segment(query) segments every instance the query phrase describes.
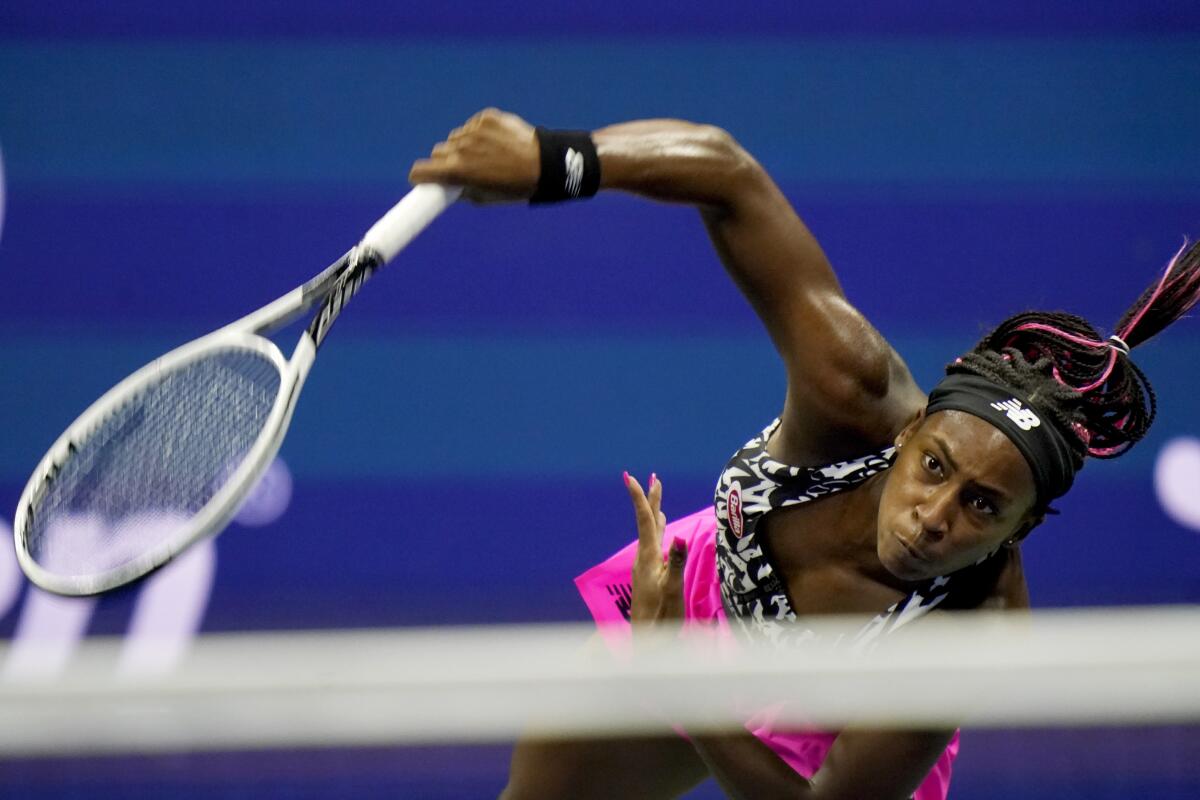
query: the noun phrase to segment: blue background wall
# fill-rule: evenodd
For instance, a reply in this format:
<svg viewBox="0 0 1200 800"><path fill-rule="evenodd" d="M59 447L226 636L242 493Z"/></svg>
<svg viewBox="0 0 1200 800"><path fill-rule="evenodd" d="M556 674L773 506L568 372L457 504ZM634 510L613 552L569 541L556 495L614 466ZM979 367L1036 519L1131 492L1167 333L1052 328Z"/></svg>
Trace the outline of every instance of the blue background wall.
<svg viewBox="0 0 1200 800"><path fill-rule="evenodd" d="M475 110L493 104L555 127L591 127L647 115L713 122L733 132L773 174L824 245L850 296L892 340L926 387L989 326L1023 307L1062 307L1109 327L1188 235L1200 235L1200 6L1187 2L1003 3L860 4L851 9L792 3L554 3L214 2L184 9L149 1L94 5L9 0L0 7L0 142L4 171L0 260L7 300L0 327L0 508L11 510L33 465L66 424L113 381L158 354L273 298L340 254L405 190L408 165ZM663 476L671 515L707 504L716 472L729 453L777 412L784 383L769 341L714 259L694 211L609 196L569 207L453 208L362 294L323 350L281 455L295 484L287 510L273 524L236 524L215 543L215 573L198 618L203 631L585 619L570 579L632 536L620 472ZM1123 460L1089 466L1063 508L1024 548L1035 605L1200 602L1200 510L1160 504L1154 474L1167 443L1183 440L1172 483L1200 487L1197 459L1200 325L1190 319L1137 355L1161 395L1160 418L1149 438ZM474 796L494 792L504 774L503 750L478 751L464 773L462 750L429 756L385 751L247 759L194 756L140 761L138 769L177 793L200 779L203 792L241 796L249 771L266 771L256 794L401 792L416 796ZM1193 766L1089 784L1046 772L1025 779L1005 767L1030 751L1016 735L983 734L968 740L958 783L965 796L1189 796L1200 786ZM97 785L128 791L111 762L78 761L69 770L36 762L7 765L8 787L51 794ZM0 635L13 636L36 601L7 564L0 573ZM126 632L141 588L104 597L85 616L88 633ZM1094 739L1048 736L1065 763L1105 750ZM1169 752L1196 753L1194 732L1153 733Z"/></svg>

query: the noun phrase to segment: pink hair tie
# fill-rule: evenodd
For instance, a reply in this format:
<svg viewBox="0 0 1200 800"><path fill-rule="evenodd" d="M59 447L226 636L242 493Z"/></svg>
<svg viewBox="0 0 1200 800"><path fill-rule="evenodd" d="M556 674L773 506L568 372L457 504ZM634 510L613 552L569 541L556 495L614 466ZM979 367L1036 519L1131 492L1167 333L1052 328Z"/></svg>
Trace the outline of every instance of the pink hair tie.
<svg viewBox="0 0 1200 800"><path fill-rule="evenodd" d="M1122 338L1116 335L1111 335L1108 339L1109 346L1116 350L1117 350L1128 356L1130 355L1130 347Z"/></svg>

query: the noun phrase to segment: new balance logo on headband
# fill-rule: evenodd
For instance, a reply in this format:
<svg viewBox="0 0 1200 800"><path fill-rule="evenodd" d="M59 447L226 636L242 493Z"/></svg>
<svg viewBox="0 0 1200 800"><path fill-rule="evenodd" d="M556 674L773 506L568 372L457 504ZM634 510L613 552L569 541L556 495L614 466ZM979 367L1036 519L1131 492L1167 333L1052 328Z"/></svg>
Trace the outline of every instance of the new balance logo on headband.
<svg viewBox="0 0 1200 800"><path fill-rule="evenodd" d="M581 188L585 165L584 156L573 148L567 148L565 155L565 171L566 175L564 189L568 196L574 198L579 196Z"/></svg>
<svg viewBox="0 0 1200 800"><path fill-rule="evenodd" d="M1005 411L1007 417L1023 431L1028 431L1040 425L1040 418L1030 409L1026 407L1016 398L1009 399L1011 400L990 403L991 407L999 411Z"/></svg>

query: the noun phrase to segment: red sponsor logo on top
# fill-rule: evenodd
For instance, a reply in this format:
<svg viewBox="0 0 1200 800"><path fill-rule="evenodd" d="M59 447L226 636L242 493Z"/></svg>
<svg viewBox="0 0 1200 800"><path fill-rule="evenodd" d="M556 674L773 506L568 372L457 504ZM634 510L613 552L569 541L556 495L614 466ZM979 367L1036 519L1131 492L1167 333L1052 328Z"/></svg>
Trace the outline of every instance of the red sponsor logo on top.
<svg viewBox="0 0 1200 800"><path fill-rule="evenodd" d="M742 506L740 492L740 485L735 482L731 487L728 500L728 510L729 526L735 537L739 539L743 536L744 530L744 524L742 514Z"/></svg>

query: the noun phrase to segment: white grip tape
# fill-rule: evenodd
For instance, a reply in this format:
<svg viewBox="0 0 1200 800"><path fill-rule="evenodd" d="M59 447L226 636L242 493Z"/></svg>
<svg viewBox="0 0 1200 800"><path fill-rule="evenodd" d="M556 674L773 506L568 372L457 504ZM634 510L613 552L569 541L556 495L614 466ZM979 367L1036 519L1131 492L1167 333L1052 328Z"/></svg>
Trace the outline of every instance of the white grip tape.
<svg viewBox="0 0 1200 800"><path fill-rule="evenodd" d="M421 184L416 186L367 231L360 244L379 252L385 263L389 261L442 212L457 200L462 191L460 187L451 187L438 184Z"/></svg>

